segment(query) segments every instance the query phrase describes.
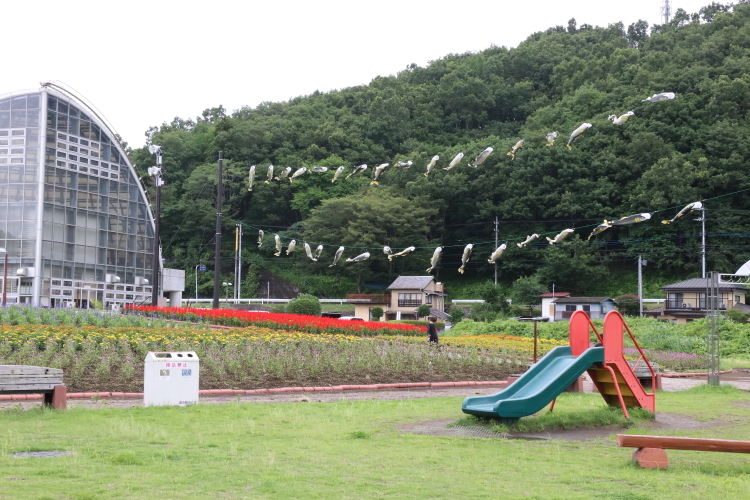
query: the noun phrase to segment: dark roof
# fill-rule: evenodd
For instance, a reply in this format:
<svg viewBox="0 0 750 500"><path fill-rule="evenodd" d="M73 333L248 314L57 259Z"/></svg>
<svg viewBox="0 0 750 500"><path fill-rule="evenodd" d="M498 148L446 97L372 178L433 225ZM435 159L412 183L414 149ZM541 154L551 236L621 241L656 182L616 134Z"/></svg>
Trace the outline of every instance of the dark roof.
<svg viewBox="0 0 750 500"><path fill-rule="evenodd" d="M706 291L708 278L692 278L679 282L670 284L660 287L661 289L669 291L672 290L701 291ZM747 290L746 286L735 284L719 284L718 288L722 290Z"/></svg>
<svg viewBox="0 0 750 500"><path fill-rule="evenodd" d="M689 309L685 310L681 309L670 309L664 313L664 315L683 318L702 318L706 317L706 309Z"/></svg>
<svg viewBox="0 0 750 500"><path fill-rule="evenodd" d="M450 315L449 314L439 310L430 308L430 315L438 318L444 321L449 319Z"/></svg>
<svg viewBox="0 0 750 500"><path fill-rule="evenodd" d="M539 297L544 298L561 297L565 297L570 296L570 293L566 292L557 292L553 293L546 293L539 295Z"/></svg>
<svg viewBox="0 0 750 500"><path fill-rule="evenodd" d="M663 305L656 308L645 310L644 309L643 314L647 316L650 315L659 316L657 315L662 315L664 311L664 305Z"/></svg>
<svg viewBox="0 0 750 500"><path fill-rule="evenodd" d="M433 276L399 276L387 289L417 289L422 290L432 282L434 278Z"/></svg>
<svg viewBox="0 0 750 500"><path fill-rule="evenodd" d="M609 297L563 297L555 300L554 303L559 304L567 303L570 304L588 304L601 303L607 301L611 301L616 304L616 301Z"/></svg>
<svg viewBox="0 0 750 500"><path fill-rule="evenodd" d="M743 313L750 313L750 306L746 304L739 303L735 303L732 309L735 309Z"/></svg>

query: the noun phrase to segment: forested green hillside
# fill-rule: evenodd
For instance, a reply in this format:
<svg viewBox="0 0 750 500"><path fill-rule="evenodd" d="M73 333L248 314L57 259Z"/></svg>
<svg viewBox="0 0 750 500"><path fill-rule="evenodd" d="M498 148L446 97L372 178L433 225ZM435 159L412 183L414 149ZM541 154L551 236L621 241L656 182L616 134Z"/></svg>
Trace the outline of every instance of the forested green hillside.
<svg viewBox="0 0 750 500"><path fill-rule="evenodd" d="M313 293L341 293L336 280L341 277L348 291L357 291L353 282L386 282L401 273L423 274L437 244L445 247L438 273L442 282L491 279L494 267L486 262L494 247L494 218L499 218L499 240L509 246L498 262L499 279L506 285L521 276L537 274L544 282L572 292L607 291L606 275L625 266L634 270L637 254L649 260L649 271L665 279L692 275L700 271L700 223L696 212L670 225L660 224L690 202L706 200L708 268L730 273L750 258L750 197L750 181L748 174L750 89L750 5L743 2L732 8L714 4L691 16L680 9L671 24L650 27L642 21L627 27L617 22L605 28L570 23L533 34L516 48L493 47L476 54L451 54L424 67L412 65L395 76L376 77L370 84L227 112L222 107L206 110L196 121L178 118L148 131L149 141L163 146L166 187L162 191L162 243L171 267L187 269L189 281L195 264L212 262L218 151L225 152L225 276L232 273L235 222L244 223L245 272L251 276L262 267L276 267L305 281ZM264 182L269 164L277 168L327 166L327 173L307 173L294 180ZM649 222L611 228L585 242L596 224L640 212L653 213ZM273 234L278 232L286 245L292 237L299 241L296 252L274 257ZM413 160L412 168L388 167L377 185L370 185L375 165ZM327 245L318 263L306 258L301 241ZM346 165L346 175L365 162L370 168L360 175L331 182L335 168ZM398 251L413 244L418 250L389 262L381 250L385 244ZM145 148L131 151L131 160L144 171L153 161ZM463 278L457 271L465 244L474 243L474 253ZM567 227L577 232L564 243L552 247L545 241ZM594 125L566 149L571 132L586 121ZM641 102L652 94L673 91L678 97L664 102ZM489 145L496 151L474 169L469 163ZM615 125L606 118L631 111L635 113L624 125ZM329 268L338 245L349 247L337 267ZM343 262L369 248L371 259L355 264ZM459 151L467 156L451 171L442 170ZM255 164L257 171L253 192L248 191L248 168ZM514 245L533 233L543 236L522 249ZM428 178L422 175L434 154L441 158ZM519 139L526 141L514 158L506 154ZM267 232L262 248L256 248L257 227ZM546 147L546 133L560 131L554 146Z"/></svg>

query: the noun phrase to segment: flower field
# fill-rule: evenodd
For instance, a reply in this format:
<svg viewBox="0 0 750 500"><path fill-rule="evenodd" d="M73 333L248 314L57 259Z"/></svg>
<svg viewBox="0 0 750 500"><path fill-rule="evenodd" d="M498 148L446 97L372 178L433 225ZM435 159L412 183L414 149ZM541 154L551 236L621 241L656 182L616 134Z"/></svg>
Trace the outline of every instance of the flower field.
<svg viewBox="0 0 750 500"><path fill-rule="evenodd" d="M644 350L648 360L659 365L663 369L679 372L693 372L707 369L708 365L708 360L706 356L690 353L650 350ZM634 348L624 348L626 358L636 360L640 358L638 351Z"/></svg>
<svg viewBox="0 0 750 500"><path fill-rule="evenodd" d="M94 327L28 325L4 326L0 327L0 364L24 364L60 368L64 370L66 384L71 392L113 391L120 392L141 392L143 385L143 361L148 351L196 351L201 362L200 384L202 389L248 389L299 386L469 380L498 380L525 369L516 352L472 346L458 346L451 349L436 349L420 339L393 336L374 338L338 334L290 332L254 326L217 330L181 325L174 327Z"/></svg>
<svg viewBox="0 0 750 500"><path fill-rule="evenodd" d="M207 321L215 325L238 326L256 326L291 331L303 331L309 333L322 333L367 336L371 336L387 334L412 335L421 335L427 331L425 327L403 324L391 324L379 322L361 321L345 321L337 319L314 316L220 309L180 308L164 308L149 306L134 306L126 309L131 312L187 321Z"/></svg>
<svg viewBox="0 0 750 500"><path fill-rule="evenodd" d="M440 345L462 348L467 347L481 349L496 352L505 352L515 355L526 355L531 356L533 353L533 338L520 337L505 335L493 334L491 335L469 335L457 337L444 337L440 338ZM549 339L538 339L537 348L537 353L540 358L553 348L558 346L567 345L567 342ZM402 337L401 341L414 343L419 342L424 342L424 340L415 338L406 337Z"/></svg>
<svg viewBox="0 0 750 500"><path fill-rule="evenodd" d="M142 392L144 359L148 351L195 351L201 359L201 389L247 389L300 386L471 380L496 380L525 370L533 351L533 338L521 336L496 334L442 336L439 349L427 344L423 327L366 322L350 322L320 317L221 310L139 308L124 316L88 311L60 311L20 307L0 308L0 364L18 364L55 367L64 369L66 385L71 392L113 391L118 392ZM646 355L664 369L678 371L695 371L705 368L705 356L664 350L649 350ZM540 358L556 346L567 344L564 340L539 338L537 351ZM231 328L209 328L209 323L239 325ZM197 321L197 325L173 320Z"/></svg>
<svg viewBox="0 0 750 500"><path fill-rule="evenodd" d="M100 343L116 341L134 346L141 345L148 346L151 350L162 349L164 345L175 344L197 347L203 344L232 345L249 342L263 342L286 343L293 342L340 343L370 340L355 336L323 334L309 334L301 332L289 332L260 327L252 327L225 329L213 329L188 326L166 327L118 327L102 328L94 326L85 326L79 327L67 325L59 326L21 325L21 326L0 326L0 345L4 349L16 349L28 342L36 343L40 347L53 343L81 346L88 342Z"/></svg>

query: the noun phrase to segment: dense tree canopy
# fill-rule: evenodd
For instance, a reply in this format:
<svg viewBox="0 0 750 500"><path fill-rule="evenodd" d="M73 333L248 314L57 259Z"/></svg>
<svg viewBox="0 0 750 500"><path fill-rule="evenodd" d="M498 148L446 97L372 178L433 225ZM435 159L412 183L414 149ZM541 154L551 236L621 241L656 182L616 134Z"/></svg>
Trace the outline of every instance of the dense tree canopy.
<svg viewBox="0 0 750 500"><path fill-rule="evenodd" d="M604 268L644 255L654 267L681 273L699 270L700 224L692 216L671 225L660 225L690 201L706 200L709 267L731 272L750 257L747 193L728 194L750 188L746 165L750 162L750 6L743 1L732 8L714 3L691 15L679 9L671 23L649 27L643 20L626 27L618 22L603 28L570 23L533 34L516 48L492 47L479 53L451 54L422 68L413 64L394 76L375 78L370 84L227 112L222 106L204 111L196 120L175 119L147 131L149 143L162 144L166 183L162 203L162 244L172 266L190 269L213 252L217 152L222 150L225 158L225 228L243 222L248 243L254 242L255 228L329 245L320 262L293 255L298 272L334 276L340 273L386 281L392 273L421 272L428 266L431 249L423 248L391 264L380 251L368 263L328 268L335 247L425 247L445 245L440 278L456 279L464 244L476 244L466 276L489 276L492 270L486 259L494 248L493 221L498 216L500 242L511 240L498 268L502 280L508 285L521 276L537 275L543 285L566 282L583 292ZM656 212L648 223L613 228L585 243L585 238L595 224L639 212ZM329 172L264 184L267 166L283 167L328 166ZM582 236L552 249L542 237L521 250L512 243L534 232L551 236L570 226ZM390 167L378 185L368 185L375 164L414 160L411 168ZM363 175L331 182L333 169L368 163L371 167ZM570 132L585 121L594 124L569 150L564 147ZM489 145L496 151L476 170L466 163ZM144 169L152 162L145 147L131 152L132 161ZM676 92L675 100L655 103L641 101L658 92ZM448 172L441 169L459 152L467 154L462 164ZM606 116L636 112L625 125L613 125ZM436 153L441 159L430 177L423 176L425 166ZM248 166L257 165L255 188L247 191ZM505 154L520 138L526 141L514 160ZM545 133L556 130L561 133L553 147L546 147ZM277 260L263 247L259 254L268 266ZM231 243L227 241L227 269L231 269Z"/></svg>

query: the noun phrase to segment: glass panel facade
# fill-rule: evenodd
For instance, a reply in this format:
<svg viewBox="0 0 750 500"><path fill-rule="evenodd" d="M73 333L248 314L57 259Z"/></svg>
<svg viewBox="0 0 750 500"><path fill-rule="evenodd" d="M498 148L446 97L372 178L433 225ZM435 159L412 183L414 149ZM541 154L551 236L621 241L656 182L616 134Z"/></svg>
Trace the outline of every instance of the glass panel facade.
<svg viewBox="0 0 750 500"><path fill-rule="evenodd" d="M144 277L152 283L153 228L146 200L125 156L121 155L108 129L99 125L86 108L59 95L41 92L0 99L0 245L8 250L8 276L16 280L20 301L61 307L66 300L82 306L90 299L106 300L104 291L108 275L118 275L122 284L134 284L135 277ZM149 300L151 286L132 296L127 302ZM14 278L21 267L35 268L33 278ZM37 269L37 243L41 235L41 267ZM41 234L37 233L39 208L42 213ZM40 297L32 297L34 288L39 290ZM46 116L42 118L42 108L46 101ZM39 280L37 287L30 285L33 279ZM27 294L31 300L20 299Z"/></svg>
<svg viewBox="0 0 750 500"><path fill-rule="evenodd" d="M8 290L13 290L17 300L22 294L24 302L32 303L30 279L25 277L23 286L19 287L18 269L22 267L33 267L36 254L36 242L38 177L40 166L40 112L40 94L28 94L0 100L0 246L8 251Z"/></svg>

